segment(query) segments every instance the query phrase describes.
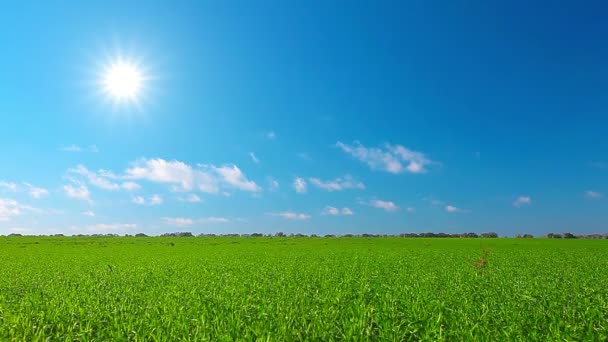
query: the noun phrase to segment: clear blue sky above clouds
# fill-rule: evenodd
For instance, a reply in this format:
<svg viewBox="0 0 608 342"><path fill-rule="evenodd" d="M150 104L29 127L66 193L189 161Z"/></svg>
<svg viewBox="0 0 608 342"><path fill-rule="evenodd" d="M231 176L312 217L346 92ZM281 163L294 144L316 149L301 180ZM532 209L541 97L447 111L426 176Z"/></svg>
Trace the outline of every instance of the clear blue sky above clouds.
<svg viewBox="0 0 608 342"><path fill-rule="evenodd" d="M608 225L608 146L606 135L608 124L608 28L605 3L504 1L366 1L202 1L132 2L124 1L24 2L3 3L0 17L0 233L120 233L184 231L221 233L236 232L370 233L495 231L502 235L564 231L580 233L607 232ZM139 65L148 77L138 103L113 103L98 90L101 70L118 55Z"/></svg>

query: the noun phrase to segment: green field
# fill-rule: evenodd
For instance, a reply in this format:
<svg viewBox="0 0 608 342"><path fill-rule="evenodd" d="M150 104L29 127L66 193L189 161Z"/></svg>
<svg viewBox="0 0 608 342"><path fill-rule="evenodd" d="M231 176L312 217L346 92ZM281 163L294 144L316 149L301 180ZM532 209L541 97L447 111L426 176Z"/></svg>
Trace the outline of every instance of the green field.
<svg viewBox="0 0 608 342"><path fill-rule="evenodd" d="M385 340L392 341L415 340L608 340L608 240L496 239L308 238L158 238L1 237L0 242L0 340L104 341L219 340ZM474 266L485 253L487 262L483 268Z"/></svg>

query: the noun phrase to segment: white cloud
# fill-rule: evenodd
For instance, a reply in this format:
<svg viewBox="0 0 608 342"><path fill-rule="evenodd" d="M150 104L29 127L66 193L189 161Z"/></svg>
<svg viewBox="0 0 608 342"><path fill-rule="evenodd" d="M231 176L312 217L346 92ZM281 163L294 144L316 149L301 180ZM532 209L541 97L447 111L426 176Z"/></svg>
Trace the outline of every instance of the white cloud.
<svg viewBox="0 0 608 342"><path fill-rule="evenodd" d="M96 224L87 226L86 228L89 232L96 233L112 233L125 232L130 231L137 228L137 224L127 223L129 224L121 223L114 223L110 224Z"/></svg>
<svg viewBox="0 0 608 342"><path fill-rule="evenodd" d="M44 213L45 211L40 209L25 205L22 204L15 200L11 199L6 199L0 198L0 221L9 221L13 217L21 215L24 211L28 211L38 213Z"/></svg>
<svg viewBox="0 0 608 342"><path fill-rule="evenodd" d="M186 218L177 217L173 218L169 217L164 217L163 220L166 223L173 226L178 226L182 227L195 225L196 224L219 223L225 223L231 221L227 218L221 217L207 217L198 219Z"/></svg>
<svg viewBox="0 0 608 342"><path fill-rule="evenodd" d="M134 191L140 189L141 187L139 184L134 182L128 181L129 182L124 182L119 186L123 189L130 191Z"/></svg>
<svg viewBox="0 0 608 342"><path fill-rule="evenodd" d="M185 202L195 203L202 202L202 200L198 195L194 194L190 194L187 196L183 197L179 197L178 200Z"/></svg>
<svg viewBox="0 0 608 342"><path fill-rule="evenodd" d="M347 216L354 215L354 212L349 208L345 207L341 209L334 207L330 206L326 206L322 212L323 216L324 215L341 216L339 215Z"/></svg>
<svg viewBox="0 0 608 342"><path fill-rule="evenodd" d="M413 207L407 207L406 210L408 213L415 213L416 211L417 210Z"/></svg>
<svg viewBox="0 0 608 342"><path fill-rule="evenodd" d="M87 147L84 147L84 148L74 144L60 148L61 151L68 152L87 152L96 153L99 151L96 145L91 145Z"/></svg>
<svg viewBox="0 0 608 342"><path fill-rule="evenodd" d="M163 203L163 198L159 195L156 194L152 196L147 200L141 196L137 196L133 197L131 201L136 204L142 205L146 204L151 205L159 205Z"/></svg>
<svg viewBox="0 0 608 342"><path fill-rule="evenodd" d="M86 216L93 217L97 216L96 215L95 212L94 212L90 210L83 212L82 214Z"/></svg>
<svg viewBox="0 0 608 342"><path fill-rule="evenodd" d="M272 216L283 217L281 218L292 220L307 220L311 218L311 216L307 214L301 213L297 213L289 211L285 211L287 212L271 213L267 213L267 215Z"/></svg>
<svg viewBox="0 0 608 342"><path fill-rule="evenodd" d="M388 212L393 212L399 210L399 208L394 202L375 199L374 199L369 202L369 205L373 207L382 209Z"/></svg>
<svg viewBox="0 0 608 342"><path fill-rule="evenodd" d="M64 185L63 188L65 193L68 197L81 200L90 201L90 193L88 189L85 185L79 184L75 185Z"/></svg>
<svg viewBox="0 0 608 342"><path fill-rule="evenodd" d="M132 203L139 204L145 204L146 201L145 201L144 197L140 196L136 196L132 198Z"/></svg>
<svg viewBox="0 0 608 342"><path fill-rule="evenodd" d="M344 144L338 140L336 146L360 161L366 163L371 169L378 170L383 170L390 173L397 174L406 172L415 173L423 173L427 171L426 167L434 162L427 158L423 153L414 151L400 145L394 145L386 144L381 148L368 148L355 141L353 145Z"/></svg>
<svg viewBox="0 0 608 342"><path fill-rule="evenodd" d="M69 172L81 175L87 178L89 184L97 187L102 189L111 191L118 190L120 186L95 172L88 170L84 165L79 165L75 168L67 170ZM109 175L106 171L104 175Z"/></svg>
<svg viewBox="0 0 608 342"><path fill-rule="evenodd" d="M151 205L158 205L163 203L163 199L160 195L156 195L156 194L152 196L149 201Z"/></svg>
<svg viewBox="0 0 608 342"><path fill-rule="evenodd" d="M230 164L218 167L211 165L199 164L200 169L195 169L189 165L179 161L168 161L161 159L150 159L152 160L141 159L135 163L135 166L126 170L124 178L129 179L144 179L152 182L174 184L173 191L191 191L196 190L207 193L218 193L221 185L228 188L235 188L242 191L257 192L262 190L255 182L248 180L244 174L236 165Z"/></svg>
<svg viewBox="0 0 608 342"><path fill-rule="evenodd" d="M248 180L239 168L235 165L225 165L227 166L218 167L210 166L221 178L224 182L235 188L243 191L256 192L262 191L261 189L255 182Z"/></svg>
<svg viewBox="0 0 608 342"><path fill-rule="evenodd" d="M300 177L296 177L294 180L293 185L294 188L297 193L305 193L307 190L307 186L306 181L302 178Z"/></svg>
<svg viewBox="0 0 608 342"><path fill-rule="evenodd" d="M604 194L596 191L589 190L585 192L585 196L588 198L593 199L599 199L604 197Z"/></svg>
<svg viewBox="0 0 608 342"><path fill-rule="evenodd" d="M27 191L32 198L38 199L48 195L50 193L47 189L36 187L28 183L24 182L23 184L28 188L28 191Z"/></svg>
<svg viewBox="0 0 608 342"><path fill-rule="evenodd" d="M513 205L516 207L520 207L524 205L530 205L532 202L531 198L528 196L519 196L513 203Z"/></svg>
<svg viewBox="0 0 608 342"><path fill-rule="evenodd" d="M0 198L0 221L8 221L11 217L21 215L21 206L17 201L9 199L4 199Z"/></svg>
<svg viewBox="0 0 608 342"><path fill-rule="evenodd" d="M8 191L15 192L17 191L17 184L8 182L0 181L0 188L4 188L8 190Z"/></svg>
<svg viewBox="0 0 608 342"><path fill-rule="evenodd" d="M178 217L174 218L168 217L164 217L163 220L168 224L174 226L184 227L185 226L190 226L194 224L194 220L193 220L189 218L184 218Z"/></svg>
<svg viewBox="0 0 608 342"><path fill-rule="evenodd" d="M267 178L268 184L268 191L272 191L271 192L278 190L278 189L280 186L279 182L275 179L271 177L269 177Z"/></svg>
<svg viewBox="0 0 608 342"><path fill-rule="evenodd" d="M463 211L461 209L451 205L448 205L444 207L445 211L453 213L454 212L459 212Z"/></svg>
<svg viewBox="0 0 608 342"><path fill-rule="evenodd" d="M277 137L276 133L274 131L270 131L265 134L265 137L270 140L275 140Z"/></svg>
<svg viewBox="0 0 608 342"><path fill-rule="evenodd" d="M361 182L354 180L352 176L346 175L342 178L337 178L333 180L323 181L318 178L309 178L309 182L315 186L326 191L332 192L335 191L341 191L347 189L364 189L365 185Z"/></svg>
<svg viewBox="0 0 608 342"><path fill-rule="evenodd" d="M259 165L260 161L255 155L253 152L249 152L249 155L253 162L254 162Z"/></svg>

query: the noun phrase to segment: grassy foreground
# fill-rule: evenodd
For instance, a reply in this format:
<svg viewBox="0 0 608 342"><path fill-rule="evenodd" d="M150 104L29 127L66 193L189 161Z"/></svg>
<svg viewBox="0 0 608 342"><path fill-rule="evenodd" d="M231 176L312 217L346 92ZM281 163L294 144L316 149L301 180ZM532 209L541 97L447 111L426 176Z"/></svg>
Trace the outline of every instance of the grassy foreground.
<svg viewBox="0 0 608 342"><path fill-rule="evenodd" d="M2 237L0 241L0 340L45 340L71 341L132 340L136 341L197 340L385 340L392 341L415 340L608 340L608 240L496 239L312 238L154 238ZM479 261L486 254L485 263Z"/></svg>

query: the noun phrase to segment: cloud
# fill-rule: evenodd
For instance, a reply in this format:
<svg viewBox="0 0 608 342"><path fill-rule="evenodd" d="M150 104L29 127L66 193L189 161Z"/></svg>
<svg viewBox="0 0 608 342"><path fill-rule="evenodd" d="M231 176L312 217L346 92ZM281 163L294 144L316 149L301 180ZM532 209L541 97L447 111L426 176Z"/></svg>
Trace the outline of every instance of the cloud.
<svg viewBox="0 0 608 342"><path fill-rule="evenodd" d="M0 221L9 221L13 217L21 215L25 211L40 213L44 212L43 210L22 204L15 200L11 199L6 199L0 198Z"/></svg>
<svg viewBox="0 0 608 342"><path fill-rule="evenodd" d="M140 179L158 183L165 183L175 185L171 188L175 191L192 191L197 190L206 193L216 193L220 192L220 187L231 188L243 191L254 192L258 192L262 189L253 181L248 180L244 174L236 165L230 164L218 167L213 165L199 164L200 169L195 169L191 166L179 161L168 161L161 159L141 159L136 162L134 166L126 170L124 177L126 179Z"/></svg>
<svg viewBox="0 0 608 342"><path fill-rule="evenodd" d="M84 148L74 144L71 145L63 147L61 147L60 150L66 152L87 152L96 153L99 151L96 145L91 145L87 147L84 147Z"/></svg>
<svg viewBox="0 0 608 342"><path fill-rule="evenodd" d="M134 182L129 181L127 182L123 182L120 186L121 188L126 190L131 191L139 190L141 187L139 184Z"/></svg>
<svg viewBox="0 0 608 342"><path fill-rule="evenodd" d="M86 216L93 217L97 216L96 215L95 212L94 212L90 210L83 212L82 214Z"/></svg>
<svg viewBox="0 0 608 342"><path fill-rule="evenodd" d="M368 148L362 145L358 142L354 142L352 146L338 141L336 146L360 161L366 163L372 170L382 170L390 173L397 174L406 172L413 173L423 173L427 171L426 167L434 163L422 153L411 150L403 146L386 144L380 148Z"/></svg>
<svg viewBox="0 0 608 342"><path fill-rule="evenodd" d="M178 200L185 202L195 203L202 202L202 200L198 195L194 194L190 194L187 196L183 197L179 197Z"/></svg>
<svg viewBox="0 0 608 342"><path fill-rule="evenodd" d="M345 207L341 209L334 207L330 206L326 206L322 212L323 215L341 216L347 216L354 215L354 212L349 208Z"/></svg>
<svg viewBox="0 0 608 342"><path fill-rule="evenodd" d="M168 217L164 217L163 220L166 223L173 226L177 226L181 227L190 226L197 224L218 223L225 223L231 221L227 218L221 217L208 217L196 219L188 218L175 217L175 218Z"/></svg>
<svg viewBox="0 0 608 342"><path fill-rule="evenodd" d="M163 220L164 221L168 224L174 226L184 227L185 226L190 226L194 224L194 220L193 220L189 218L184 218L178 217L174 218L168 217L164 217Z"/></svg>
<svg viewBox="0 0 608 342"><path fill-rule="evenodd" d="M88 189L85 185L79 184L75 185L64 185L63 188L66 195L71 198L80 200L91 201L90 197L90 193Z"/></svg>
<svg viewBox="0 0 608 342"><path fill-rule="evenodd" d="M0 188L3 188L7 190L12 192L16 192L17 190L17 184L8 182L0 181Z"/></svg>
<svg viewBox="0 0 608 342"><path fill-rule="evenodd" d="M366 205L377 208L382 209L388 212L394 212L399 210L399 208L395 203L391 201L386 201L377 199L373 199L368 202L366 202L361 200L357 201L361 204Z"/></svg>
<svg viewBox="0 0 608 342"><path fill-rule="evenodd" d="M337 191L341 191L347 189L365 189L365 185L361 182L354 180L351 175L346 175L342 178L337 178L334 180L323 181L317 178L309 178L309 182L313 185L319 188L329 192Z"/></svg>
<svg viewBox="0 0 608 342"><path fill-rule="evenodd" d="M92 185L105 190L113 191L121 189L119 185L107 179L106 176L109 174L106 172L104 173L105 177L95 172L88 170L84 165L79 165L75 168L69 169L68 172L78 174L83 176L87 179L88 183ZM101 173L105 171L99 172Z"/></svg>
<svg viewBox="0 0 608 342"><path fill-rule="evenodd" d="M531 198L528 196L519 196L513 203L513 205L516 207L520 207L526 205L530 205L532 202Z"/></svg>
<svg viewBox="0 0 608 342"><path fill-rule="evenodd" d="M599 199L604 197L604 194L596 191L589 190L585 192L585 196L590 199Z"/></svg>
<svg viewBox="0 0 608 342"><path fill-rule="evenodd" d="M137 228L137 224L127 223L129 224L123 223L114 223L110 224L99 224L89 225L85 228L90 232L95 233L109 233L124 232L132 230Z"/></svg>
<svg viewBox="0 0 608 342"><path fill-rule="evenodd" d="M275 140L277 137L276 133L274 131L270 131L265 134L265 137L270 140Z"/></svg>
<svg viewBox="0 0 608 342"><path fill-rule="evenodd" d="M255 155L253 152L249 152L249 155L253 162L254 162L259 165L260 161Z"/></svg>
<svg viewBox="0 0 608 342"><path fill-rule="evenodd" d="M406 210L408 213L415 213L416 211L417 210L413 207L407 207Z"/></svg>
<svg viewBox="0 0 608 342"><path fill-rule="evenodd" d="M159 205L163 203L163 198L159 195L152 195L147 201L144 197L140 196L136 196L132 198L131 202L136 204L143 205L147 204L150 205Z"/></svg>
<svg viewBox="0 0 608 342"><path fill-rule="evenodd" d="M299 177L294 178L293 187L297 193L305 193L307 190L307 186L306 182L303 178Z"/></svg>
<svg viewBox="0 0 608 342"><path fill-rule="evenodd" d="M274 192L274 191L278 190L278 189L280 186L279 182L275 179L271 177L269 177L267 178L268 186L268 191Z"/></svg>
<svg viewBox="0 0 608 342"><path fill-rule="evenodd" d="M451 205L448 205L444 207L445 211L453 213L456 212L461 212L462 210L456 207Z"/></svg>
<svg viewBox="0 0 608 342"><path fill-rule="evenodd" d="M163 199L160 195L156 195L156 194L152 196L149 201L151 205L159 205L163 203Z"/></svg>
<svg viewBox="0 0 608 342"><path fill-rule="evenodd" d="M282 218L290 220L308 220L312 217L310 215L302 213L297 213L289 211L284 212L272 213L267 213L267 215L272 216L282 217Z"/></svg>
<svg viewBox="0 0 608 342"><path fill-rule="evenodd" d="M262 191L261 189L255 182L248 180L239 168L235 165L225 165L227 166L218 167L210 166L220 177L225 183L235 188L243 191L256 192Z"/></svg>
<svg viewBox="0 0 608 342"><path fill-rule="evenodd" d="M28 183L24 182L23 184L29 189L27 191L32 198L39 199L49 194L49 192L47 189L36 187Z"/></svg>

